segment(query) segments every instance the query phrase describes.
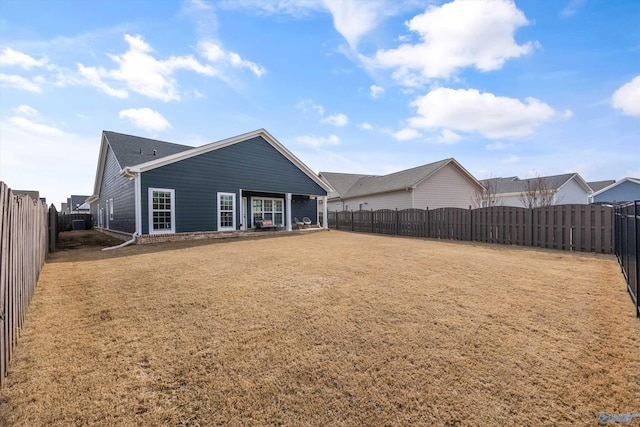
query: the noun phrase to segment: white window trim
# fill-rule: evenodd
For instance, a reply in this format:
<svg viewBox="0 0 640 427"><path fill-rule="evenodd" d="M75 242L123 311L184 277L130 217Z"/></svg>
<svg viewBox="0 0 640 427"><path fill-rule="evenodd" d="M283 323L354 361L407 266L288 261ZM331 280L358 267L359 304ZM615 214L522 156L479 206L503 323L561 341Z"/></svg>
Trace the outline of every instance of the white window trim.
<svg viewBox="0 0 640 427"><path fill-rule="evenodd" d="M251 219L251 226L255 228L254 219L254 214L253 203L254 199L263 200L279 201L282 202L283 210L282 212L283 216L283 224L275 224L278 225L285 225L286 219L286 203L285 205L286 200L282 198L272 197L267 197L253 196L255 197L251 197L250 205L251 209L250 215Z"/></svg>
<svg viewBox="0 0 640 427"><path fill-rule="evenodd" d="M216 208L217 214L217 231L232 231L236 230L236 214L237 210L236 205L236 193L217 192L217 204ZM232 227L222 227L221 223L220 206L221 196L232 196L232 207L233 205L232 214Z"/></svg>
<svg viewBox="0 0 640 427"><path fill-rule="evenodd" d="M112 198L110 199L109 200L109 219L111 222L114 218L114 210L113 203L114 205L113 198Z"/></svg>
<svg viewBox="0 0 640 427"><path fill-rule="evenodd" d="M148 187L148 226L149 234L171 234L175 233L175 189L156 188ZM153 191L164 192L169 192L171 201L171 229L153 230Z"/></svg>

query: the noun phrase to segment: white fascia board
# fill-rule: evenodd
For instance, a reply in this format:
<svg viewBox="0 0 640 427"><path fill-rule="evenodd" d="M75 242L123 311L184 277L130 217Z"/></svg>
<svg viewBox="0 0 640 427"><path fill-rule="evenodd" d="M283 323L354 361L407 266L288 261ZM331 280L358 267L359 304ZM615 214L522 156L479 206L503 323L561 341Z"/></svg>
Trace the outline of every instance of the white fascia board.
<svg viewBox="0 0 640 427"><path fill-rule="evenodd" d="M485 189L484 185L478 180L469 172L458 162L453 158L447 160L449 160L431 173L418 182L411 187L415 189L420 184L439 171L449 164L453 164L473 185L483 190Z"/></svg>
<svg viewBox="0 0 640 427"><path fill-rule="evenodd" d="M259 129L254 131L232 137L214 142L155 160L147 162L131 167L124 168L122 173L133 174L145 172L160 167L216 150L260 136L301 170L317 184L328 192L332 189L309 168L264 129Z"/></svg>
<svg viewBox="0 0 640 427"><path fill-rule="evenodd" d="M640 185L640 179L626 177L598 191L591 194L592 197L600 194L626 182L631 182Z"/></svg>
<svg viewBox="0 0 640 427"><path fill-rule="evenodd" d="M91 195L89 199L93 199L92 202L99 198L101 184L104 174L104 170L106 163L106 159L108 151L108 143L105 136L103 131L102 136L95 178L93 195Z"/></svg>
<svg viewBox="0 0 640 427"><path fill-rule="evenodd" d="M586 182L580 175L576 173L570 178L557 188L556 191L559 191L573 179L575 179L579 186L580 185L588 195L591 191L591 189Z"/></svg>

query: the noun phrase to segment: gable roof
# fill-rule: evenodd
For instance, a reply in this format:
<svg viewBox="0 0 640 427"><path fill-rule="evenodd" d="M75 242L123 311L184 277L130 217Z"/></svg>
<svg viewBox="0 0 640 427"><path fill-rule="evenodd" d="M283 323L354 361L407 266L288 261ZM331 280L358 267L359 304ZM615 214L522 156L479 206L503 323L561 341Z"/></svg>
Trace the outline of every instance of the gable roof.
<svg viewBox="0 0 640 427"><path fill-rule="evenodd" d="M613 188L618 186L626 182L631 182L640 185L640 178L625 177L619 181L615 182L612 184L603 188L598 191L594 192L591 196L596 196L612 189Z"/></svg>
<svg viewBox="0 0 640 427"><path fill-rule="evenodd" d="M615 183L617 181L613 180L602 180L604 181L599 181L589 182L587 183L595 193Z"/></svg>
<svg viewBox="0 0 640 427"><path fill-rule="evenodd" d="M324 172L320 172L319 176L325 180L332 187L334 191L330 192L329 198L341 197L348 192L349 189L359 180L370 175L342 173Z"/></svg>
<svg viewBox="0 0 640 427"><path fill-rule="evenodd" d="M103 131L93 195L88 199L89 203L99 197L100 186L103 178L108 148L110 146L121 168L120 175L131 178L140 173L219 149L257 137L261 137L296 166L318 185L327 191L331 190L330 186L321 179L278 141L264 129L259 129L254 131L211 143L198 147L193 147L129 135L108 131Z"/></svg>
<svg viewBox="0 0 640 427"><path fill-rule="evenodd" d="M349 174L337 174L325 172L321 172L322 176L326 177L333 187L335 183L328 178L333 176L338 178L339 182L338 186L348 185L350 178L356 181L346 190L338 191L343 199L349 198L395 191L402 190L415 187L444 167L450 164L456 168L471 182L482 189L482 184L465 169L453 158L449 158L436 162L393 173L381 176L373 175L362 175L356 180L357 175L348 177Z"/></svg>
<svg viewBox="0 0 640 427"><path fill-rule="evenodd" d="M524 179L519 179L518 177L496 178L481 180L484 186L493 186L493 193L497 195L514 194L520 194L528 191L532 182L538 179L543 179L548 190L552 190L556 191L573 179L589 194L591 189L584 179L577 173L569 173L567 174L556 175Z"/></svg>
<svg viewBox="0 0 640 427"><path fill-rule="evenodd" d="M71 195L67 200L68 204L68 208L72 211L78 210L81 209L87 209L89 208L82 206L86 203L85 202L89 197L90 196L78 195Z"/></svg>
<svg viewBox="0 0 640 427"><path fill-rule="evenodd" d="M191 149L194 147L167 142L108 131L104 131L103 134L112 149L115 156L121 168L128 166L134 166L155 159L167 156Z"/></svg>

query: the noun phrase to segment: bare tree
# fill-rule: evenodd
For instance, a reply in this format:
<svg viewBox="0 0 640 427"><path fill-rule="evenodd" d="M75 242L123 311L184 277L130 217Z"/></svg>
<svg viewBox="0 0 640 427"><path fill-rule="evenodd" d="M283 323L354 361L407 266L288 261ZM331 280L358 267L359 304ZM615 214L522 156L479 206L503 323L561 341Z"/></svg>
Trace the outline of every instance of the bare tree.
<svg viewBox="0 0 640 427"><path fill-rule="evenodd" d="M484 187L484 189L476 191L474 195L474 201L478 207L487 207L494 206L498 204L497 197L498 183L499 179L491 176L486 179L481 181Z"/></svg>
<svg viewBox="0 0 640 427"><path fill-rule="evenodd" d="M525 189L520 195L520 200L526 208L533 208L550 206L559 201L556 198L557 189L552 188L549 181L544 177L537 175L536 177L526 181L525 185Z"/></svg>

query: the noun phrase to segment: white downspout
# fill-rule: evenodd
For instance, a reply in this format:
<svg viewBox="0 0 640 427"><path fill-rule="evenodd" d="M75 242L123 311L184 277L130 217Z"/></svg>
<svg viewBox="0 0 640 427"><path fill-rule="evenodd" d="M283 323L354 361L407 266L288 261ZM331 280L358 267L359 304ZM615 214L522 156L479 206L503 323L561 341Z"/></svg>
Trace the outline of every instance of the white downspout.
<svg viewBox="0 0 640 427"><path fill-rule="evenodd" d="M132 238L129 240L118 245L110 247L104 248L101 250L104 251L111 250L121 248L129 245L135 242L136 241L137 231L132 234Z"/></svg>
<svg viewBox="0 0 640 427"><path fill-rule="evenodd" d="M141 221L141 189L140 174L134 174L134 185L135 207L135 218L136 230L132 235L131 239L118 245L111 247L103 248L102 251L112 250L124 247L129 245L135 242L138 235L141 235L142 222Z"/></svg>

